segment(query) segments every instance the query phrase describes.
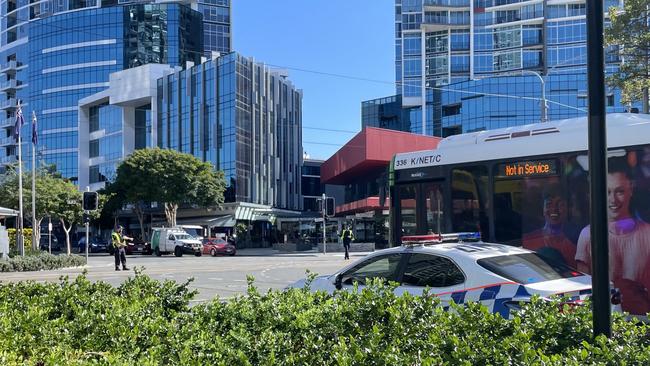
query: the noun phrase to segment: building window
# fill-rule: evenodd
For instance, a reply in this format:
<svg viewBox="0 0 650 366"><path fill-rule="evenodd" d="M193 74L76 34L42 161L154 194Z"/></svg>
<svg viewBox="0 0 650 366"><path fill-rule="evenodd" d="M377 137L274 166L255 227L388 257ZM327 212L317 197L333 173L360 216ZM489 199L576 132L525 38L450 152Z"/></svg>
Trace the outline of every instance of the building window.
<svg viewBox="0 0 650 366"><path fill-rule="evenodd" d="M461 112L462 105L460 103L456 104L443 106L443 117L451 116L460 114Z"/></svg>
<svg viewBox="0 0 650 366"><path fill-rule="evenodd" d="M521 45L521 30L519 26L509 27L498 29L494 31L494 48L497 49L520 47Z"/></svg>
<svg viewBox="0 0 650 366"><path fill-rule="evenodd" d="M98 157L99 155L99 140L91 140L89 143L89 157L91 158Z"/></svg>
<svg viewBox="0 0 650 366"><path fill-rule="evenodd" d="M448 52L448 33L445 31L443 32L427 33L426 38L426 53L431 53Z"/></svg>
<svg viewBox="0 0 650 366"><path fill-rule="evenodd" d="M444 56L428 57L426 63L427 75L444 74L448 73L449 70L448 65L448 61L449 59L446 55Z"/></svg>
<svg viewBox="0 0 650 366"><path fill-rule="evenodd" d="M497 54L494 55L494 70L497 71L506 70L517 69L521 68L521 53L520 49L515 51Z"/></svg>

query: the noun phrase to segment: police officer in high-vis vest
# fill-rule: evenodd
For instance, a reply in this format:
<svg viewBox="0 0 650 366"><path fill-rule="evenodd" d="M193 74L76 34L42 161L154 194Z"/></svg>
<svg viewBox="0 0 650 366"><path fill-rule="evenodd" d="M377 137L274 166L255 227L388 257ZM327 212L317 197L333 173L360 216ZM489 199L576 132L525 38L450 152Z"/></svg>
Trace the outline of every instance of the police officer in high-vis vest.
<svg viewBox="0 0 650 366"><path fill-rule="evenodd" d="M130 270L126 265L126 255L125 248L127 244L125 240L133 240L133 238L123 235L123 227L118 225L113 232L111 237L114 250L115 262L115 270L119 271L120 261L122 265L122 270Z"/></svg>
<svg viewBox="0 0 650 366"><path fill-rule="evenodd" d="M345 252L344 258L345 260L349 260L349 256L350 244L354 237L352 229L349 226L343 230L341 237L344 246Z"/></svg>

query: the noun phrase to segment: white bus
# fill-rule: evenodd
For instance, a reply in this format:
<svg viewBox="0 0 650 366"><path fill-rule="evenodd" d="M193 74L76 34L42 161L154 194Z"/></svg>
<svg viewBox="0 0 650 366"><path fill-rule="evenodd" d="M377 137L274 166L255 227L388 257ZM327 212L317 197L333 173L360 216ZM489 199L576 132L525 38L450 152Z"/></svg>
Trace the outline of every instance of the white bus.
<svg viewBox="0 0 650 366"><path fill-rule="evenodd" d="M402 236L446 232L480 231L484 240L525 247L547 255L585 272L590 272L589 220L588 147L587 117L457 135L446 138L433 150L396 154L390 168L391 244L399 245ZM650 224L650 156L650 116L637 114L609 114L607 119L608 165L608 215L610 223L610 249L612 278L622 290L626 310L638 314L650 311Z"/></svg>

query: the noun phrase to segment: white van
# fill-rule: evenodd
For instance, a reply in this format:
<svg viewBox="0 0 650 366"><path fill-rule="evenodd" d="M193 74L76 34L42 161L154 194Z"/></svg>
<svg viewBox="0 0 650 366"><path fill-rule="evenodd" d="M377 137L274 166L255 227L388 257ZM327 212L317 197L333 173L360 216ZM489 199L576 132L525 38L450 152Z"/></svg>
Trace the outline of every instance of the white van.
<svg viewBox="0 0 650 366"><path fill-rule="evenodd" d="M194 237L198 239L201 239L207 236L205 234L206 230L202 226L198 225L177 225L177 227L182 229L189 234Z"/></svg>
<svg viewBox="0 0 650 366"><path fill-rule="evenodd" d="M181 228L152 228L152 236L151 245L153 253L157 256L168 253L174 253L176 257L180 257L184 254L193 254L196 256L201 256L203 247L201 241L193 237Z"/></svg>

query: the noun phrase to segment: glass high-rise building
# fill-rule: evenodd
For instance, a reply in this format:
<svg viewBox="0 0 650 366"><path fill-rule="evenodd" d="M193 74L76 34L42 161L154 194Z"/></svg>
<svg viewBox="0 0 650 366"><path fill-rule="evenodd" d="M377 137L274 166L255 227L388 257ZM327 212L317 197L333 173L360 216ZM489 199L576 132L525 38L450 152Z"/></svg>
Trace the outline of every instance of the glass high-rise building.
<svg viewBox="0 0 650 366"><path fill-rule="evenodd" d="M108 83L109 73L149 63L164 63L176 66L185 66L186 62L200 63L202 56L211 55L213 51L224 53L230 52L230 1L226 0L205 2L105 1L86 1L38 2L10 0L2 3L0 11L3 20L0 24L0 171L6 164L16 162L17 146L12 138L17 100L22 100L24 114L29 117L32 111L37 111L40 137L38 155L39 162L54 164L64 175L74 180L77 176L77 133L78 129L77 104L80 99L105 89ZM30 149L25 147L23 157L28 168L30 164ZM24 127L23 136L29 135L29 127Z"/></svg>
<svg viewBox="0 0 650 366"><path fill-rule="evenodd" d="M283 72L270 69L262 64L233 52L229 54L166 76L157 81L157 102L155 145L161 148L167 148L191 154L212 164L215 168L224 172L227 185L225 196L226 202L244 202L291 210L301 210L302 124L302 91L295 88Z"/></svg>
<svg viewBox="0 0 650 366"><path fill-rule="evenodd" d="M586 113L586 1L457 0L395 0L395 66L396 94L401 95L404 112L400 126L408 124L411 132L441 136L475 130L490 129L540 121L542 116L541 99L543 86L548 101L547 120L575 117ZM620 91L607 89L608 112L624 112L627 107L620 104ZM606 72L611 73L617 69L619 61L614 49L608 49L606 55ZM604 0L605 9L621 5L623 0ZM380 118L369 121L369 125L375 126L382 122ZM362 105L363 109L378 106Z"/></svg>

